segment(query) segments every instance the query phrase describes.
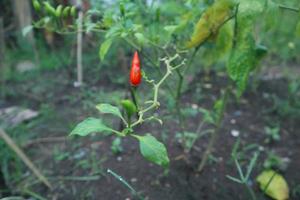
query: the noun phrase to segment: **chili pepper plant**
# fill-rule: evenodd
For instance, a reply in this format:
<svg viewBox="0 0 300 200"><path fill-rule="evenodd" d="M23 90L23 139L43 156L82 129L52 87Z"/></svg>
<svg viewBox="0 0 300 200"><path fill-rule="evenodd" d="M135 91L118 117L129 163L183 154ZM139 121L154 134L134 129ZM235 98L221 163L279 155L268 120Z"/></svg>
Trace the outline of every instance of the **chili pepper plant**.
<svg viewBox="0 0 300 200"><path fill-rule="evenodd" d="M189 85L187 77L191 70L195 71L201 61L206 68L218 64L225 66L223 69L226 73L229 80L223 88L219 88L220 94L211 110L200 108L202 115L197 129L192 131L198 136L202 131L203 123L208 123L212 125L211 138L197 168L200 172L205 165L219 133L222 123L228 99L239 99L243 94L249 82L249 78L252 74L256 75L261 60L268 51L264 43L267 39L261 40L263 33L267 28L272 29L270 22L273 15L283 9L298 15L300 9L287 7L270 0L232 0L198 1L184 1L174 9L169 9L167 3L153 1L149 4L138 1L118 1L109 5L97 5L84 12L82 31L86 33L93 33L100 36L99 58L103 61L110 62L110 60L105 60L109 51L116 45L121 45L130 52L132 58L131 65L125 66L130 70L129 74L124 74L128 79L127 83L132 93L132 98L120 99L120 105L112 105L102 102L94 107L101 113L113 115L121 120L123 125L121 130L115 127L108 127L101 118L90 117L79 123L73 130L70 135L87 136L92 133L113 134L118 138L129 137L138 141L141 154L149 161L164 167L168 168L170 161L165 145L159 141L150 133L137 132L136 128L144 123L163 123L164 116L158 116L153 114L161 105L160 89L163 87L173 99L175 103L173 115L177 117L182 132L192 132L184 126L188 121L182 113L181 97L184 91ZM33 0L33 5L39 17L32 27L46 29L62 34L75 34L78 30L77 12L83 9L79 6L52 5L47 1ZM138 98L140 85L150 85L152 97L141 102Z"/></svg>

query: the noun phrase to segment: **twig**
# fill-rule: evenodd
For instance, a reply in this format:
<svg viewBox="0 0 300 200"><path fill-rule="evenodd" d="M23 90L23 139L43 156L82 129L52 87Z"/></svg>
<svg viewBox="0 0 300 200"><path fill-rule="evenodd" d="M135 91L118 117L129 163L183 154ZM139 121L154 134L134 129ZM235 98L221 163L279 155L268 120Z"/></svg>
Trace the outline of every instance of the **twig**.
<svg viewBox="0 0 300 200"><path fill-rule="evenodd" d="M39 138L34 140L30 140L21 146L25 148L38 143L42 143L55 142L64 142L66 141L66 137L50 137L46 138Z"/></svg>
<svg viewBox="0 0 300 200"><path fill-rule="evenodd" d="M12 197L6 197L0 199L2 200L26 200L22 197L16 196L10 196Z"/></svg>
<svg viewBox="0 0 300 200"><path fill-rule="evenodd" d="M179 57L179 55L178 54L174 54L176 55L170 58L164 58L163 61L165 62L167 69L166 73L161 79L158 83L154 83L154 93L152 103L151 105L139 111L139 119L132 124L131 127L132 128L137 125L142 123L146 120L143 117L145 113L154 108L156 108L160 106L160 104L158 100L158 92L160 87L172 72L185 64L185 59L181 64L174 66L171 65L171 64L175 59Z"/></svg>
<svg viewBox="0 0 300 200"><path fill-rule="evenodd" d="M38 200L47 200L47 199L36 193L28 189L24 189L22 192L27 194Z"/></svg>
<svg viewBox="0 0 300 200"><path fill-rule="evenodd" d="M95 181L99 180L101 176L97 175L93 175L95 176L64 176L52 177L48 177L49 179L58 180L73 181Z"/></svg>
<svg viewBox="0 0 300 200"><path fill-rule="evenodd" d="M5 131L0 128L0 136L6 143L19 157L27 166L37 177L40 181L44 183L48 188L52 189L52 187L50 183L47 179L36 167L32 162L25 154L15 143L10 137L10 136L5 133Z"/></svg>

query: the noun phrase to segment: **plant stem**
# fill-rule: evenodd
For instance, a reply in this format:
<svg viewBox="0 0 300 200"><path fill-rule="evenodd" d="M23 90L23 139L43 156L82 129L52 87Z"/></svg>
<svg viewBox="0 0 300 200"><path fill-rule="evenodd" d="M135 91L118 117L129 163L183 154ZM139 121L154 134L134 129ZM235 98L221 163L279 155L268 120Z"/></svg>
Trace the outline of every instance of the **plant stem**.
<svg viewBox="0 0 300 200"><path fill-rule="evenodd" d="M176 102L178 102L181 96L181 92L184 75L179 71L181 70L177 69L176 72L178 76L179 80L178 87L177 85L176 98Z"/></svg>
<svg viewBox="0 0 300 200"><path fill-rule="evenodd" d="M194 59L197 52L200 47L199 45L194 51L190 59L188 64L182 71L181 73L180 70L176 70L177 73L179 78L179 82L177 88L176 98L176 102L178 102L180 100L183 83L183 80L187 70L188 70L188 69L192 64Z"/></svg>
<svg viewBox="0 0 300 200"><path fill-rule="evenodd" d="M237 43L237 39L238 25L238 17L237 19L238 15L237 17L239 7L239 3L238 5L237 3L234 16L235 20L234 25L234 34L232 48L235 48Z"/></svg>
<svg viewBox="0 0 300 200"><path fill-rule="evenodd" d="M118 180L123 184L130 190L132 194L140 200L143 200L144 198L140 196L136 190L122 177L111 170L109 169L107 169L107 173L111 174L112 176Z"/></svg>
<svg viewBox="0 0 300 200"><path fill-rule="evenodd" d="M136 87L131 86L130 88L130 92L132 97L133 102L135 105L137 109L137 118L139 118L139 113L138 115L139 107L138 100L136 92L136 90L137 92Z"/></svg>
<svg viewBox="0 0 300 200"><path fill-rule="evenodd" d="M281 4L278 5L279 8L289 10L295 12L300 12L300 9L286 6Z"/></svg>
<svg viewBox="0 0 300 200"><path fill-rule="evenodd" d="M217 138L218 133L221 127L221 126L224 116L225 109L227 104L227 100L229 92L229 87L228 85L225 91L223 102L223 107L220 113L218 114L217 119L216 126L213 132L209 142L208 146L203 155L203 157L198 167L197 171L200 172L202 171L206 163L211 152L215 142ZM234 31L233 48L236 44L237 27L238 25L237 21L237 17L239 5L238 3L236 6L236 9L234 15L228 18L229 19L224 22L225 23L234 17L235 18Z"/></svg>
<svg viewBox="0 0 300 200"><path fill-rule="evenodd" d="M225 93L223 97L223 106L221 112L218 114L217 119L216 126L213 132L208 145L203 155L203 157L199 165L198 166L197 171L200 172L202 171L207 162L209 156L212 150L218 135L219 131L221 127L225 112L226 104L227 106L227 101L229 93L229 87L227 87L225 91Z"/></svg>
<svg viewBox="0 0 300 200"><path fill-rule="evenodd" d="M22 192L27 194L30 195L30 196L35 198L36 199L41 200L45 200L47 199L38 194L28 189L24 189Z"/></svg>
<svg viewBox="0 0 300 200"><path fill-rule="evenodd" d="M196 47L190 59L189 63L186 68L184 68L182 72L178 69L176 69L176 72L178 76L179 80L177 87L175 101L176 111L178 115L179 119L179 124L182 130L185 130L184 121L184 116L182 114L181 109L181 105L180 101L182 93L183 80L184 80L185 73L189 67L192 63L197 51L200 48Z"/></svg>
<svg viewBox="0 0 300 200"><path fill-rule="evenodd" d="M244 183L245 186L250 194L252 200L256 200L257 199L255 194L250 186L246 183Z"/></svg>

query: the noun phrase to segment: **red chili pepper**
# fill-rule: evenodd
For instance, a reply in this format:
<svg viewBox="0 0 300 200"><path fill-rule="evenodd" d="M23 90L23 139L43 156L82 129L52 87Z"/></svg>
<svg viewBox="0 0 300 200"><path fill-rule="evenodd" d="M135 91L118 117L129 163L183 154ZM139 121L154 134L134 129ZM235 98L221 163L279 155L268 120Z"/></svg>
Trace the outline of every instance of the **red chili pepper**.
<svg viewBox="0 0 300 200"><path fill-rule="evenodd" d="M139 52L135 51L134 56L132 60L132 64L130 72L130 82L132 86L138 86L140 84L142 75L141 74L140 61L138 55L138 53Z"/></svg>

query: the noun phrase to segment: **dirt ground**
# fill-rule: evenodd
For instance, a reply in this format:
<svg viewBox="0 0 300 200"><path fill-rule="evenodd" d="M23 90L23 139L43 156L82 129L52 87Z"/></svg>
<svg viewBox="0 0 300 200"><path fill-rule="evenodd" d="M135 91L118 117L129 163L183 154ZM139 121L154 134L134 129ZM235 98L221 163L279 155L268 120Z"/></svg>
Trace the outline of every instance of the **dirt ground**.
<svg viewBox="0 0 300 200"><path fill-rule="evenodd" d="M205 136L198 139L189 154L184 154L182 146L176 139L175 134L181 130L173 117L164 120L163 127L157 123L145 123L135 131L142 134L150 132L166 144L171 161L169 172L165 175L163 169L146 161L140 154L138 150L138 143L133 139L127 138L122 141L124 151L117 155L111 152L111 143L114 138L110 136L104 137L97 135L84 138L67 138L61 141L39 142L28 145L28 142L38 138L51 137L63 137L67 136L76 123L88 116L97 116L96 112L92 111L88 100L90 96L75 88L66 80L66 74L58 71L40 73L39 78L22 81L8 82L7 86L10 92L5 100L1 101L0 107L12 105L22 105L38 110L42 107L44 111L40 114L44 120L35 119L35 123L29 130L27 140L20 144L28 155L34 162L47 176L54 187L53 191L49 190L40 183L35 183L32 174L24 168L23 185L32 183L31 190L48 199L61 199L65 200L78 199L117 200L134 199L128 189L105 170L110 169L123 177L146 199L153 200L245 200L250 199L248 191L242 186L229 180L226 175L237 176L237 170L230 156L233 146L238 139L231 134L231 130L238 130L241 141L241 149L253 144L257 144L261 151L257 164L251 176L251 184L256 194L258 199L268 199L259 190L255 178L263 168L263 162L267 155L267 152L272 151L281 156L290 159L287 168L281 172L288 182L291 193L291 199L300 199L299 194L292 194L293 188L300 184L300 151L299 118L293 118L281 117L273 107L272 94L286 98L287 82L284 78L262 81L255 93L251 88L238 103L233 96L229 103L221 130L212 157L202 173L197 173L196 169L208 142L209 137ZM190 83L189 88L182 97L182 104L187 108L191 108L196 105L200 107L211 108L213 102L219 95L219 88L226 84L226 79L212 72L209 79L200 74ZM95 81L89 81L86 87L91 89L91 93L104 89L107 94L116 91L121 91L123 87L117 84L112 85L106 78ZM280 141L266 143L265 126L275 121L280 123ZM201 119L202 114L198 113L194 116L189 116L185 124L188 130L192 131L196 129ZM253 154L252 150L245 152L245 158L242 164L245 166ZM171 113L164 104L159 110L159 114ZM204 98L197 98L197 88L201 90ZM112 122L117 126L119 122ZM47 80L50 84L44 84ZM4 188L4 183L0 183ZM17 191L9 191L13 193Z"/></svg>

